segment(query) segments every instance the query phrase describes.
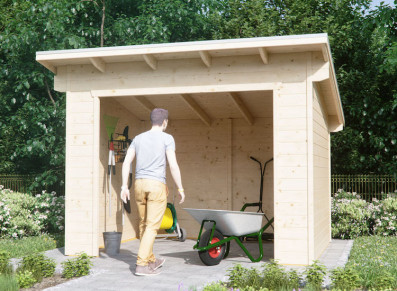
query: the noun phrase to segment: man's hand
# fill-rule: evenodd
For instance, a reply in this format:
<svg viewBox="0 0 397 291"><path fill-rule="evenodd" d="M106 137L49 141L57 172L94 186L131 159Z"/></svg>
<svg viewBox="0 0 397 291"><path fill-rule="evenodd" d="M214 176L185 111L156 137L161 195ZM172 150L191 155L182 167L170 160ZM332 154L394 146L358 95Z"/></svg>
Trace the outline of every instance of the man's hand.
<svg viewBox="0 0 397 291"><path fill-rule="evenodd" d="M185 198L185 194L183 189L178 189L179 194L181 198L179 204L182 204L184 202Z"/></svg>
<svg viewBox="0 0 397 291"><path fill-rule="evenodd" d="M124 186L121 188L121 192L120 196L124 203L127 203L127 199L130 200L130 192L128 188L129 187Z"/></svg>

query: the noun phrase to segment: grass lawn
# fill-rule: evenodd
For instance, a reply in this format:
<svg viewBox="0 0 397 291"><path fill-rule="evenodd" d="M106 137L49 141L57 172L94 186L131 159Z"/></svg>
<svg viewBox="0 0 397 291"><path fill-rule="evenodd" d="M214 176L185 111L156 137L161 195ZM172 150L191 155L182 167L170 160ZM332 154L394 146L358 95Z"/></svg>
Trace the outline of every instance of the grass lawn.
<svg viewBox="0 0 397 291"><path fill-rule="evenodd" d="M370 237L360 237L354 240L353 247L350 254L349 260L347 265L352 267L358 271L364 287L366 288L370 288L381 283L380 280L387 280L386 278L394 277L395 287L397 286L397 237L388 237L372 236Z"/></svg>
<svg viewBox="0 0 397 291"><path fill-rule="evenodd" d="M33 237L28 237L20 239L0 239L0 250L3 250L9 252L12 258L19 258L30 254L37 253L53 249L64 246L64 234L50 235L44 235Z"/></svg>

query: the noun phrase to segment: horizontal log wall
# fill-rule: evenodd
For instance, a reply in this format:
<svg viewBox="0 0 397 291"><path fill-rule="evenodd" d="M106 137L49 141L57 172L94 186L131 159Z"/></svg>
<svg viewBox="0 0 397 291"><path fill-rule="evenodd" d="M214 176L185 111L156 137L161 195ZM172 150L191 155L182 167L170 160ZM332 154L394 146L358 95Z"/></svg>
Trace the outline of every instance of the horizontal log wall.
<svg viewBox="0 0 397 291"><path fill-rule="evenodd" d="M314 233L314 257L318 259L331 240L330 186L330 133L328 132L326 116L322 99L315 89L313 92L313 185L314 189L313 193L314 209L313 207Z"/></svg>

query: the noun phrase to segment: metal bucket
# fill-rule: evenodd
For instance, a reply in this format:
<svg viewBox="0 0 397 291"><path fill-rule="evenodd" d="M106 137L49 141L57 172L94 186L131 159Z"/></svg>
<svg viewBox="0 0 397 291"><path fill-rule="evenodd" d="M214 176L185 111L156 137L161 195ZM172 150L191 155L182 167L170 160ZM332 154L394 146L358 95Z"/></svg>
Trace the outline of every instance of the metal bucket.
<svg viewBox="0 0 397 291"><path fill-rule="evenodd" d="M119 253L120 252L120 248L122 232L103 232L103 235L105 247L105 252L109 255L115 255Z"/></svg>

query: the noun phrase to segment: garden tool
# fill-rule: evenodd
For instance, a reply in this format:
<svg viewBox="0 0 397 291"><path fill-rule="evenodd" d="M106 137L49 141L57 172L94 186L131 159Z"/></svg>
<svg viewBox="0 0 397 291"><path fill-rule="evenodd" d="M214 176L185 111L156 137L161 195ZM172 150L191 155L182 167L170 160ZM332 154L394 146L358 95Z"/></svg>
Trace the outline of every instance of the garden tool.
<svg viewBox="0 0 397 291"><path fill-rule="evenodd" d="M109 192L109 215L111 215L111 189L112 171L114 176L116 173L115 165L115 161L114 146L113 141L110 141L109 153L108 166L109 185L108 194Z"/></svg>
<svg viewBox="0 0 397 291"><path fill-rule="evenodd" d="M103 116L107 134L108 134L109 142L109 153L108 166L109 186L108 190L109 200L109 217L111 214L111 188L112 168L113 170L113 175L115 175L116 174L115 169L115 157L114 153L113 134L114 132L119 119L119 118L106 115Z"/></svg>

